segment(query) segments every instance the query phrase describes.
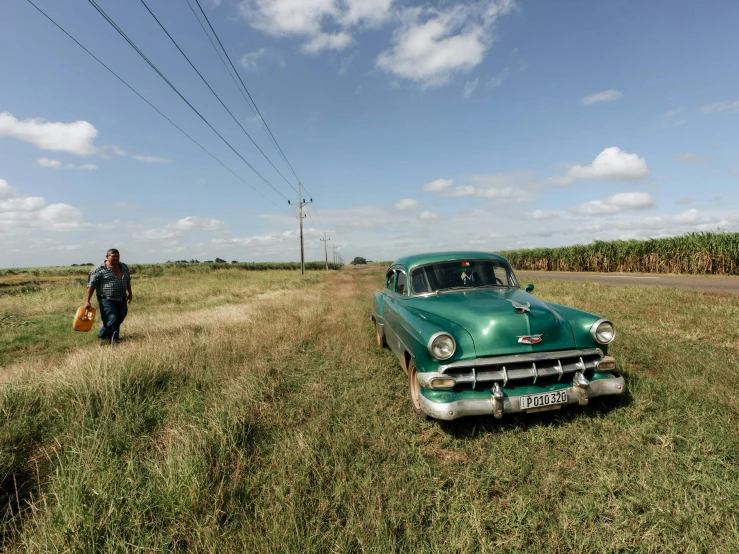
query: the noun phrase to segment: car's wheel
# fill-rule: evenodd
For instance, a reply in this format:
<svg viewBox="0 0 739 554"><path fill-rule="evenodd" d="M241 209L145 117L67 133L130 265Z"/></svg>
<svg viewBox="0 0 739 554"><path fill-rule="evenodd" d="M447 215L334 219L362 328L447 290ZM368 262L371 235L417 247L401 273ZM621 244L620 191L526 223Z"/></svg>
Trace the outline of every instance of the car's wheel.
<svg viewBox="0 0 739 554"><path fill-rule="evenodd" d="M379 348L386 348L387 344L385 337L384 330L383 326L376 321L375 320L376 338L376 343Z"/></svg>
<svg viewBox="0 0 739 554"><path fill-rule="evenodd" d="M414 361L410 360L408 367L409 389L412 410L416 416L424 420L429 419L429 417L423 410L420 403L421 392L417 376L418 371Z"/></svg>

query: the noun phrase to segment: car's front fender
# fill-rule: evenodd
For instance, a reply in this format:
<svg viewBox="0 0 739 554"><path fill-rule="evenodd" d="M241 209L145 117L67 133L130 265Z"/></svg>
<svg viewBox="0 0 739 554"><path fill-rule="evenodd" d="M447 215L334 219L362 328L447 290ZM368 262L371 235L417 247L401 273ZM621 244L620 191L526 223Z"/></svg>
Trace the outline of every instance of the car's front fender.
<svg viewBox="0 0 739 554"><path fill-rule="evenodd" d="M468 359L474 359L476 356L474 344L472 337L464 328L455 323L435 315L411 308L401 308L398 320L403 328L396 331L414 359L419 371L437 371L441 364ZM449 333L454 338L456 345L455 354L447 360L440 361L433 357L428 350L428 344L432 337L439 332Z"/></svg>
<svg viewBox="0 0 739 554"><path fill-rule="evenodd" d="M608 346L596 342L593 338L590 332L591 327L597 320L602 319L598 316L584 311L569 307L548 302L548 305L568 321L572 329L573 335L577 348L587 348L596 347L601 349L607 355Z"/></svg>
<svg viewBox="0 0 739 554"><path fill-rule="evenodd" d="M384 296L382 292L376 292L373 294L372 311L372 316L374 320L381 325L384 325Z"/></svg>

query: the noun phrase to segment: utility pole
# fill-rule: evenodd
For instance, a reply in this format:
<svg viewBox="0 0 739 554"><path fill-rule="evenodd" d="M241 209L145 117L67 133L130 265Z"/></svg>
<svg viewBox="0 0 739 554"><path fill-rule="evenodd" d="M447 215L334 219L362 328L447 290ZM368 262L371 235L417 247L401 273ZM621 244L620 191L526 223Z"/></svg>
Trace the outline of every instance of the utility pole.
<svg viewBox="0 0 739 554"><path fill-rule="evenodd" d="M326 233L324 230L324 238L320 239L320 240L324 242L325 257L326 265L326 270L328 270L327 248L327 241L331 240L331 239L326 237Z"/></svg>
<svg viewBox="0 0 739 554"><path fill-rule="evenodd" d="M301 274L304 275L305 273L304 247L303 228L303 220L305 216L303 214L303 208L308 204L313 202L312 197L308 203L302 196L301 188L303 184L298 180L299 212L300 234L301 267ZM288 204L290 205L292 201L288 200Z"/></svg>

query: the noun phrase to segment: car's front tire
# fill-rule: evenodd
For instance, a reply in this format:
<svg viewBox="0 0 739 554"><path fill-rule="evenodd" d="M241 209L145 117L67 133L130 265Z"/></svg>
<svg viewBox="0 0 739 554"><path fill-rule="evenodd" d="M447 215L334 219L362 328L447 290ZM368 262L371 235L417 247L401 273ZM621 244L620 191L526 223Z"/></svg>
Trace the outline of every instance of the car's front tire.
<svg viewBox="0 0 739 554"><path fill-rule="evenodd" d="M409 392L412 410L417 417L423 420L429 419L429 417L423 410L420 403L421 391L417 376L418 372L415 362L411 360L408 366Z"/></svg>

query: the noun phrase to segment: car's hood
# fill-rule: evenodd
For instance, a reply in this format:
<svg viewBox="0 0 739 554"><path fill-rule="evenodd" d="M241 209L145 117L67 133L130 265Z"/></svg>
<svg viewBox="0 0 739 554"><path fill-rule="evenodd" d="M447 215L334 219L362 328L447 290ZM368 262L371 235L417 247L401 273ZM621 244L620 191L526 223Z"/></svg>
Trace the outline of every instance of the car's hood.
<svg viewBox="0 0 739 554"><path fill-rule="evenodd" d="M546 303L518 288L508 288L498 287L445 292L425 297L416 297L409 299L408 308L420 314L432 314L458 324L469 332L473 339L477 357L576 348L571 325ZM541 342L532 345L518 342L519 337L529 337L541 334ZM518 314L512 301L529 308L529 310Z"/></svg>

